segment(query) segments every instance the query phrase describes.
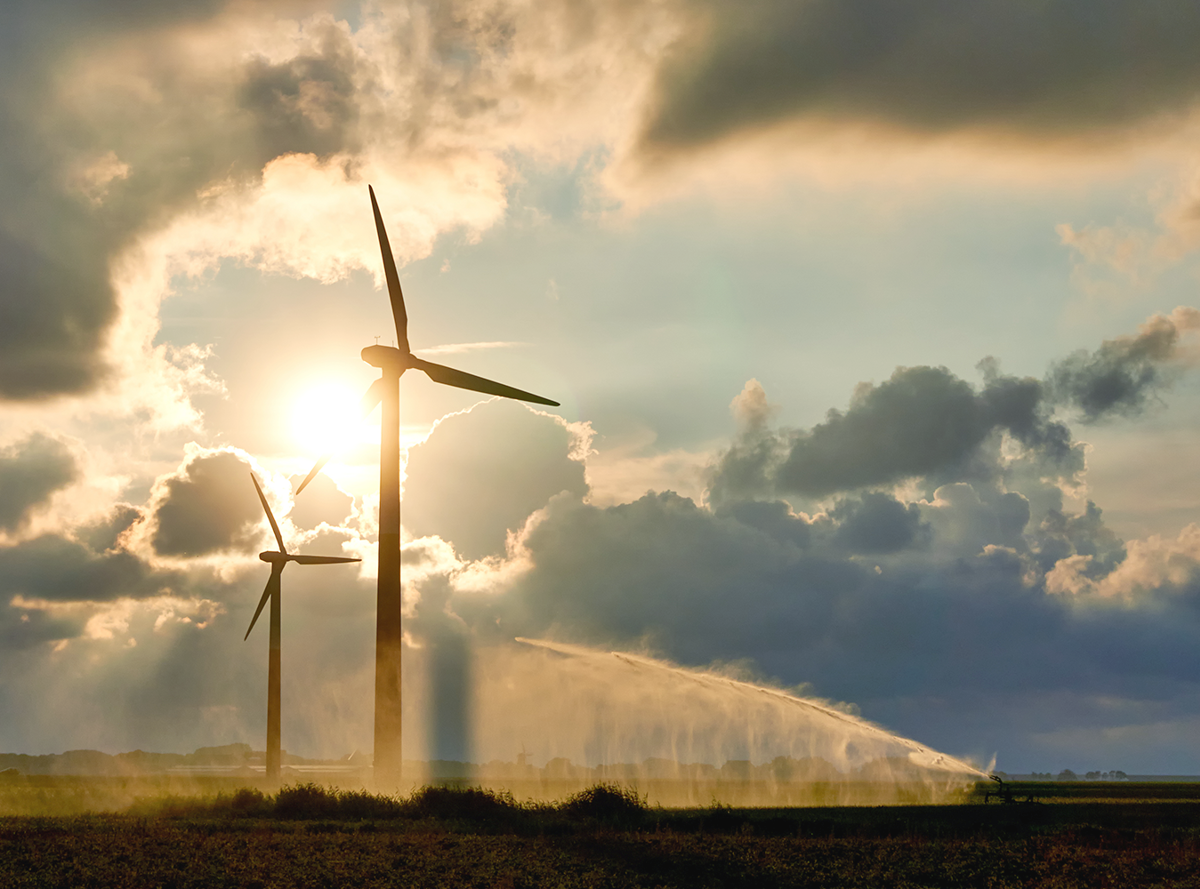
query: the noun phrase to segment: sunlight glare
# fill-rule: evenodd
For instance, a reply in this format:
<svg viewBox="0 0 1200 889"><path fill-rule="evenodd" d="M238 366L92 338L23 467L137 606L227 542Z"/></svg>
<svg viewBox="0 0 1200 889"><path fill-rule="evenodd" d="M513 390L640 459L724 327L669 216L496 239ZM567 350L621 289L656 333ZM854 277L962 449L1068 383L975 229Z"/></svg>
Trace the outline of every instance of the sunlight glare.
<svg viewBox="0 0 1200 889"><path fill-rule="evenodd" d="M373 432L367 420L359 415L361 394L345 384L325 382L313 386L302 392L294 401L291 422L292 436L298 445L310 454L329 453L339 454L354 445L377 437L377 426Z"/></svg>

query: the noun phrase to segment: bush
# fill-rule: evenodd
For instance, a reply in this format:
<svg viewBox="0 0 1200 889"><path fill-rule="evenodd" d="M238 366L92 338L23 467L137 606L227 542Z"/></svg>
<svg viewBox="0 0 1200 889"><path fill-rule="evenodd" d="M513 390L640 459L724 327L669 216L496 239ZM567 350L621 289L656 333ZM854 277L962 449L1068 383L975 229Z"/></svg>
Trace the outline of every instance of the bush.
<svg viewBox="0 0 1200 889"><path fill-rule="evenodd" d="M262 817L268 814L270 810L270 803L263 793L259 789L246 787L238 789L228 803L229 811L235 815L243 817Z"/></svg>
<svg viewBox="0 0 1200 889"><path fill-rule="evenodd" d="M576 793L561 804L560 810L571 816L606 821L639 821L647 812L646 801L632 788L625 787L612 783L600 783Z"/></svg>
<svg viewBox="0 0 1200 889"><path fill-rule="evenodd" d="M303 784L283 787L276 795L274 813L277 817L287 819L315 819L336 817L338 813L338 795L335 790L327 789L314 783Z"/></svg>
<svg viewBox="0 0 1200 889"><path fill-rule="evenodd" d="M411 813L419 817L468 820L474 821L495 819L516 814L521 809L509 792L500 793L480 788L457 788L428 786L416 791L410 799L408 805Z"/></svg>
<svg viewBox="0 0 1200 889"><path fill-rule="evenodd" d="M403 811L403 804L394 797L386 795L376 795L364 790L347 791L338 794L338 815L343 818L363 820L379 820L399 818Z"/></svg>

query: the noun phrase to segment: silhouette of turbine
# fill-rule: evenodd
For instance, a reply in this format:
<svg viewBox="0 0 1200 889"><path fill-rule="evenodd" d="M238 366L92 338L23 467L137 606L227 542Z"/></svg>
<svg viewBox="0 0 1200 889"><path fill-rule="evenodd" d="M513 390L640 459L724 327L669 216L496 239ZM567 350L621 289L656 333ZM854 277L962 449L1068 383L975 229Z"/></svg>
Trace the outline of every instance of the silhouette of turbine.
<svg viewBox="0 0 1200 889"><path fill-rule="evenodd" d="M248 638L266 603L270 599L267 726L266 771L268 779L279 780L281 765L281 726L280 711L281 695L280 674L281 574L288 561L304 565L347 563L362 561L353 558L291 554L287 553L280 530L256 477L251 472L251 477L279 547L279 551L264 551L259 554L260 560L271 564L271 573L244 639Z"/></svg>
<svg viewBox="0 0 1200 889"><path fill-rule="evenodd" d="M364 394L361 406L365 416L382 402L380 461L380 482L374 746L374 773L377 784L399 784L401 763L401 589L400 568L399 377L410 368L422 371L436 383L497 396L557 407L558 402L484 378L413 356L407 333L408 320L398 274L374 191L368 186L397 335L398 347L372 345L361 350L361 359L383 373ZM323 454L297 489L298 495L324 466L332 454Z"/></svg>

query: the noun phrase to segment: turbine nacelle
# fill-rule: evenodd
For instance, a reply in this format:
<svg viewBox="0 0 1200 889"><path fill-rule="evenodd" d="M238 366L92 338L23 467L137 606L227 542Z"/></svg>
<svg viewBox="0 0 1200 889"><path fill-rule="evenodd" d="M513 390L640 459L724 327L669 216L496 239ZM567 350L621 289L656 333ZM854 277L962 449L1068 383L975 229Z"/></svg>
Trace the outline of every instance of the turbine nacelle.
<svg viewBox="0 0 1200 889"><path fill-rule="evenodd" d="M366 363L374 367L387 371L401 372L411 366L413 356L409 353L403 352L398 348L376 344L364 348L361 352L361 359Z"/></svg>

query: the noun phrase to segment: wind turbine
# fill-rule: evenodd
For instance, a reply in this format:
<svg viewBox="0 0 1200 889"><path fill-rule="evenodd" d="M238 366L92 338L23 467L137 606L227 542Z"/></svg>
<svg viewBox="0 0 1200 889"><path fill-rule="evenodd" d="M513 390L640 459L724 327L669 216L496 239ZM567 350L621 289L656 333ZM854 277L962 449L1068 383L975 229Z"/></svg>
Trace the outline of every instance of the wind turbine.
<svg viewBox="0 0 1200 889"><path fill-rule="evenodd" d="M497 396L557 407L558 402L452 368L426 361L412 354L407 333L408 320L398 273L372 186L368 186L397 336L397 348L376 344L362 349L361 360L381 370L381 378L375 381L361 399L364 416L382 402L380 458L380 484L374 742L374 774L377 785L399 784L401 764L401 663L402 631L401 620L399 379L409 369L421 370L436 383ZM323 454L297 489L297 496L317 474L333 454Z"/></svg>
<svg viewBox="0 0 1200 889"><path fill-rule="evenodd" d="M268 600L271 601L269 639L266 774L268 779L279 780L281 765L281 730L280 709L281 697L280 674L281 574L288 561L304 565L348 563L361 561L353 558L291 554L287 553L280 530L256 477L252 472L251 477L279 547L279 551L264 551L259 554L260 560L271 564L271 573L244 639L247 639Z"/></svg>

